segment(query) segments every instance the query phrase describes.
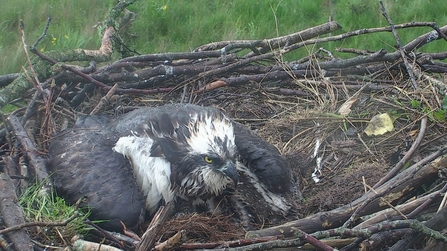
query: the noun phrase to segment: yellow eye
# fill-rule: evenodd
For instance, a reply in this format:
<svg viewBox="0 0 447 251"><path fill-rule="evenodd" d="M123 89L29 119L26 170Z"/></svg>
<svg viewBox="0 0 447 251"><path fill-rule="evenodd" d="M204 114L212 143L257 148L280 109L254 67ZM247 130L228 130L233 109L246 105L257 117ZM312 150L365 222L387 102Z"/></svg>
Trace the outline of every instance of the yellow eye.
<svg viewBox="0 0 447 251"><path fill-rule="evenodd" d="M213 159L207 156L204 157L205 162L209 164L213 163Z"/></svg>

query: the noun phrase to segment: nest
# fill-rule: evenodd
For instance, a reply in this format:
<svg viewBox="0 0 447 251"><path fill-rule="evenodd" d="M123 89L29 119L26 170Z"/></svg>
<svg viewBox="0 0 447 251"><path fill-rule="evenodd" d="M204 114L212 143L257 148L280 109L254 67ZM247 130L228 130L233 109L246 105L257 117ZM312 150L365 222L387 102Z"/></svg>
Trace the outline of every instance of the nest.
<svg viewBox="0 0 447 251"><path fill-rule="evenodd" d="M188 249L187 242L202 243L214 242L218 245L257 245L261 249L300 246L308 242L321 247L350 247L345 243L316 242L305 237L303 230L319 240L329 236L358 237L351 245L371 250L379 250L389 245L398 245L396 240L410 234L404 242L411 247L426 235L434 236L426 245L441 245L446 239L437 233L447 226L434 226L434 222L422 220L428 215L438 219L443 216L445 209L436 214L442 194L446 190L444 173L447 144L445 128L445 63L426 60L429 55L433 59L442 58L445 52L431 54L419 53L412 59L418 64L410 65L401 59L400 50L393 53L381 51L343 60L322 56L323 50L302 60L287 62L279 61L276 53L286 53L307 43L314 44L318 41L302 41L298 39L308 30L283 37L260 41L236 41L215 43L199 47L192 53L136 56L117 61L97 69L84 68L81 72L74 66L63 65L58 75L45 76L45 82L36 89L22 93L29 105L8 115L7 121L14 137L7 136L4 129L2 143L3 171L11 177L27 177L28 179L7 181L17 187L19 195L30 180L46 181L45 156L51 135L72 125L78 115L103 113L120 114L140 106L156 106L168 103L187 102L218 107L235 120L245 124L278 149L291 165L297 186L290 197L299 220L284 219L276 226L259 226L259 230L247 231L229 215L181 214L169 219L155 221L152 226L163 226L155 233L145 234L142 241L137 237L131 240L121 241L106 235L106 243L130 250L147 243L146 248L153 247L156 241L164 241L185 229L187 238L177 242L173 248ZM385 113L392 115L394 130L378 135L368 136L363 133L373 117ZM415 50L427 42L428 33L403 46L407 52ZM19 231L7 237L14 243L23 240L27 243L34 237ZM378 235L367 235L366 231L378 232L376 223L381 223L388 239ZM433 228L421 234L407 230L422 225ZM332 22L324 25L323 31L330 32L339 28L338 24ZM6 228L16 225L27 226L23 218L17 222L3 222ZM447 26L435 29L440 38L446 39ZM30 173L20 173L18 162L29 165ZM35 53L44 61L53 62L50 54ZM104 39L101 53L107 53L107 46L112 46ZM3 219L11 218L10 212L2 209ZM252 48L242 58L239 50ZM64 237L57 245L64 246L69 240ZM318 42L331 41L336 37L327 37ZM18 77L12 85L26 81ZM108 36L113 29L106 29L104 38ZM4 199L13 193L2 192ZM23 130L19 118L26 122ZM345 232L337 234L342 225ZM320 36L320 28L313 35ZM209 247L198 245L194 248ZM136 234L142 236L144 230ZM223 57L222 50L228 53Z"/></svg>

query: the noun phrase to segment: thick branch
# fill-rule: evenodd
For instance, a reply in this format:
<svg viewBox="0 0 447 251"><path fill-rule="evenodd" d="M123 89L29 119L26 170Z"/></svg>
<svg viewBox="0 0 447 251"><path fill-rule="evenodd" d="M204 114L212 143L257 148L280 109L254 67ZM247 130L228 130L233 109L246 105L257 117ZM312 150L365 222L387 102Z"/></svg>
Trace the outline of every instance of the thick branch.
<svg viewBox="0 0 447 251"><path fill-rule="evenodd" d="M9 125L14 132L14 134L18 140L21 144L29 160L30 165L33 169L36 175L37 181L40 183L45 184L51 187L51 183L48 177L48 173L46 169L46 162L44 158L40 155L38 150L35 145L31 140L17 117L11 114L7 119Z"/></svg>
<svg viewBox="0 0 447 251"><path fill-rule="evenodd" d="M18 199L15 193L15 188L9 176L5 173L0 173L0 210L3 222L7 228L12 227L19 225L25 224L23 213L21 208L18 204ZM3 230L0 230L5 232L1 233L0 234L8 233L8 236L12 243L14 244L15 250L33 250L31 240L27 233L22 227L13 232L7 232Z"/></svg>

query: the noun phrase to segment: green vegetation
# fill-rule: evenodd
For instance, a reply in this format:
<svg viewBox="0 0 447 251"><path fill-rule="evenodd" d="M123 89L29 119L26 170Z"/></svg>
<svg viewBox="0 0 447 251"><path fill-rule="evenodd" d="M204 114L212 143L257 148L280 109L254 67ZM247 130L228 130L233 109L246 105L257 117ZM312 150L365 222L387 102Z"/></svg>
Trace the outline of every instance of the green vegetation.
<svg viewBox="0 0 447 251"><path fill-rule="evenodd" d="M410 101L411 105L411 108L422 113L427 115L430 120L436 123L443 123L446 121L447 117L447 111L444 107L442 108L434 108L426 106L426 103L424 103L418 100L412 100ZM446 97L445 95L444 100L447 100Z"/></svg>
<svg viewBox="0 0 447 251"><path fill-rule="evenodd" d="M19 200L21 206L22 206L26 219L31 222L40 222L57 223L64 222L75 214L76 210L75 206L70 206L66 204L65 200L59 197L55 196L50 192L44 190L42 184L36 183L25 190ZM77 212L82 214L70 222L65 226L61 226L52 228L41 228L39 233L43 238L53 240L64 237L69 239L76 234L86 234L89 230L88 226L83 221L88 217L89 213L83 213L77 210Z"/></svg>
<svg viewBox="0 0 447 251"><path fill-rule="evenodd" d="M256 39L273 37L299 31L326 22L331 14L329 0L268 0L258 1L236 0L231 1L219 0L212 1L206 0L151 0L138 2L129 8L138 14L132 27L128 32L136 36L124 36L126 43L141 54L150 53L189 51L202 44L216 41L238 39ZM53 20L46 39L40 44L39 49L45 51L64 48L76 48L95 49L99 47L100 39L95 26L102 21L110 8L116 1L64 0L18 0L16 1L5 1L0 9L0 74L18 72L25 61L18 28L20 18L25 22L27 41L30 46L43 31L47 16L51 16ZM381 15L378 1L348 0L334 1L334 19L343 25L343 32L363 28L387 26L387 22ZM440 26L447 24L447 13L440 7L445 5L445 0L384 0L388 13L396 24L415 21L436 21ZM361 36L330 44L324 44L325 48L331 50L339 46L375 50L382 48L392 50L395 43L391 33L381 33ZM402 42L406 43L417 36L431 30L427 27L399 31ZM314 48L305 48L293 55L294 59L307 55ZM435 43L423 49L434 51L440 45Z"/></svg>

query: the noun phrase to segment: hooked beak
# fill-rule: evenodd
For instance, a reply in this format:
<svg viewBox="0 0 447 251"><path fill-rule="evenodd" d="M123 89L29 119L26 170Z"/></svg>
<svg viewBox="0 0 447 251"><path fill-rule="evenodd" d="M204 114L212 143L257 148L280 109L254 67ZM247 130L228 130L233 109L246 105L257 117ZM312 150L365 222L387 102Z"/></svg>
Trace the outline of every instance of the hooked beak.
<svg viewBox="0 0 447 251"><path fill-rule="evenodd" d="M226 176L232 179L235 185L237 185L239 179L235 164L231 161L228 161L224 167L221 170Z"/></svg>

